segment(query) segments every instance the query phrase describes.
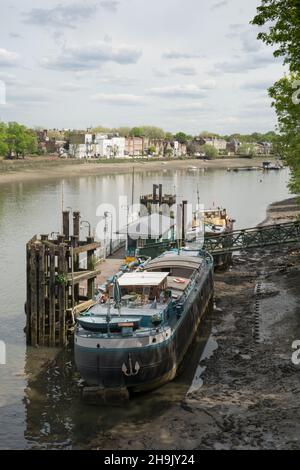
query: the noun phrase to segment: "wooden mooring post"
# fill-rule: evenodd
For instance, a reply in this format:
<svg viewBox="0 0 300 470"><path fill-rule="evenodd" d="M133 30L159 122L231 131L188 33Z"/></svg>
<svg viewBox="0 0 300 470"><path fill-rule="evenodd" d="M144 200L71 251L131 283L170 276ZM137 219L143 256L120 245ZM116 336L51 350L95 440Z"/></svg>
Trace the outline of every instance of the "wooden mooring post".
<svg viewBox="0 0 300 470"><path fill-rule="evenodd" d="M92 237L88 237L85 241L79 241L79 226L80 212L73 213L73 236L69 235L69 212L63 212L63 225L65 233L57 236L57 239L50 239L48 235L35 236L26 244L27 262L27 297L25 309L27 317L26 322L26 330L27 344L34 346L46 346L50 347L63 346L67 343L68 333L73 326L74 316L74 311L92 299L95 291L94 286L96 277L100 274L101 270L94 261L95 250L100 247L101 243L96 243ZM79 264L80 255L85 253L87 257L87 269L81 269ZM79 283L87 282L86 296L79 296Z"/></svg>

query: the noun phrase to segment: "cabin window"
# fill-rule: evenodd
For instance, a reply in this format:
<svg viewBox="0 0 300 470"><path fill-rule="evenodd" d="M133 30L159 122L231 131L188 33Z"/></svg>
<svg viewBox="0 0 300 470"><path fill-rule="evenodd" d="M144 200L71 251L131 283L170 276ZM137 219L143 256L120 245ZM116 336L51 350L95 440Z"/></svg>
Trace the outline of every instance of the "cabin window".
<svg viewBox="0 0 300 470"><path fill-rule="evenodd" d="M122 336L124 337L128 337L133 336L133 327L122 327Z"/></svg>

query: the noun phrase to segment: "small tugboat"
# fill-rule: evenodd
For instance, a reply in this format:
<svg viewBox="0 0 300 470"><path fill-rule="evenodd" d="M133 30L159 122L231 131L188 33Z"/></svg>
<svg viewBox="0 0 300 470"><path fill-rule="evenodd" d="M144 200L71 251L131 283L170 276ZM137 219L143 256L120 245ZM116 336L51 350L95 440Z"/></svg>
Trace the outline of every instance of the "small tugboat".
<svg viewBox="0 0 300 470"><path fill-rule="evenodd" d="M118 273L108 287L94 305L77 319L77 328L75 334L75 362L82 377L88 386L115 389L125 389L135 391L151 390L173 379L191 343L204 315L213 308L213 259L208 253L182 249L167 252L156 258L145 263L143 269L139 267L136 271L127 273Z"/></svg>
<svg viewBox="0 0 300 470"><path fill-rule="evenodd" d="M285 167L279 162L277 162L273 163L268 161L264 162L263 163L262 169L265 171L269 171L272 170L277 171L281 170Z"/></svg>
<svg viewBox="0 0 300 470"><path fill-rule="evenodd" d="M227 233L233 231L233 227L235 221L228 216L226 209L218 207L219 208L204 211L204 227L205 237L211 237L220 234ZM196 240L199 227L199 220L197 219L197 215L195 212L191 229L187 231L186 236L186 242L192 242Z"/></svg>

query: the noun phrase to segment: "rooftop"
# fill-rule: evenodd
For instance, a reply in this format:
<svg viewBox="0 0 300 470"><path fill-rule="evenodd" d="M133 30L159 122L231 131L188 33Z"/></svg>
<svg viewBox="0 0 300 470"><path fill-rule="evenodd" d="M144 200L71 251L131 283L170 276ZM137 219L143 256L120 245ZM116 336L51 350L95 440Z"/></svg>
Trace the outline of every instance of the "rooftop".
<svg viewBox="0 0 300 470"><path fill-rule="evenodd" d="M131 273L126 273L121 276L118 280L120 287L141 286L160 286L163 282L168 276L169 272L135 272Z"/></svg>

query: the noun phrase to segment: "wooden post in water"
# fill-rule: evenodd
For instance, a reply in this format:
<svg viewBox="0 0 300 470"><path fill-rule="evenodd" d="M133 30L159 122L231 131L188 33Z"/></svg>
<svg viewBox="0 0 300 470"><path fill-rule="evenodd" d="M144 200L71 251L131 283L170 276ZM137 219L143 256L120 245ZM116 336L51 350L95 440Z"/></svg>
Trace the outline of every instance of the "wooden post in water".
<svg viewBox="0 0 300 470"><path fill-rule="evenodd" d="M73 215L73 231L74 243L74 247L79 246L80 240L80 212L74 210ZM79 284L76 284L74 288L74 292L75 302L79 302L80 293ZM74 271L79 271L79 256L75 255L73 261Z"/></svg>
<svg viewBox="0 0 300 470"><path fill-rule="evenodd" d="M59 338L59 342L60 346L64 346L66 339L65 314L66 308L66 285L67 283L66 278L67 274L66 263L66 247L64 244L60 244L58 250L58 277L59 281L58 288L58 304Z"/></svg>
<svg viewBox="0 0 300 470"><path fill-rule="evenodd" d="M95 293L95 277L88 279L87 284L88 282L87 294L90 299L94 297ZM94 255L95 251L94 249L87 252L87 268L90 272L94 270ZM87 237L87 244L91 244L95 242L93 237Z"/></svg>
<svg viewBox="0 0 300 470"><path fill-rule="evenodd" d="M73 235L79 238L78 239L79 241L80 229L80 212L76 211L74 211L73 214Z"/></svg>
<svg viewBox="0 0 300 470"><path fill-rule="evenodd" d="M38 265L38 344L44 347L45 341L45 300L46 296L45 273L45 247L42 243L38 245L37 255L38 261L37 259Z"/></svg>
<svg viewBox="0 0 300 470"><path fill-rule="evenodd" d="M36 293L37 289L37 281L36 258L36 251L34 243L30 246L30 256L29 260L30 274L30 318L29 322L30 334L30 343L33 347L38 345L37 329L37 297Z"/></svg>
<svg viewBox="0 0 300 470"><path fill-rule="evenodd" d="M31 273L31 247L30 243L26 243L26 262L27 268L26 272L27 288L27 299L25 304L26 322L26 340L27 344L31 344L31 328L30 321L31 317L30 313L31 309L31 281L30 277Z"/></svg>
<svg viewBox="0 0 300 470"><path fill-rule="evenodd" d="M55 347L56 343L56 290L55 279L56 275L55 258L55 246L51 246L49 249L49 273L48 296L48 307L49 329L49 347Z"/></svg>
<svg viewBox="0 0 300 470"><path fill-rule="evenodd" d="M64 211L63 214L63 234L65 235L65 239L68 240L70 235L70 222L69 218L70 214L69 211Z"/></svg>
<svg viewBox="0 0 300 470"><path fill-rule="evenodd" d="M64 215L64 228L65 234L58 235L56 240L50 239L48 235L41 235L39 240L36 235L26 244L27 276L27 298L25 310L27 315L26 324L26 330L27 344L34 346L64 346L67 342L68 326L73 327L73 316L70 311L80 303L79 292L79 283L87 280L89 300L93 298L95 279L100 272L99 268L95 269L93 257L96 249L100 247L100 243L95 243L94 238L90 237L84 242L79 242L79 226L80 214L75 212L74 228L76 235L68 237L67 215ZM87 270L79 269L79 253L87 253ZM77 272L73 270L72 256L77 262Z"/></svg>

